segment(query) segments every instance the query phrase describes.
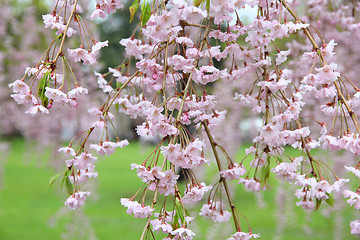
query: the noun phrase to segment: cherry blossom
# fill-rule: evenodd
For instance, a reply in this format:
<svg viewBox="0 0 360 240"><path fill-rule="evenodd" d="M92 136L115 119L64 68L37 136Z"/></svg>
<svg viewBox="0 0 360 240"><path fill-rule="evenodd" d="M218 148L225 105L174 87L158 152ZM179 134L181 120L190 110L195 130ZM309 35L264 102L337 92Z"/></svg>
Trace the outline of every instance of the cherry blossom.
<svg viewBox="0 0 360 240"><path fill-rule="evenodd" d="M352 234L360 235L360 220L356 220L351 222L350 221L351 233Z"/></svg>
<svg viewBox="0 0 360 240"><path fill-rule="evenodd" d="M219 172L221 177L222 177L228 180L239 179L240 177L246 173L246 169L244 168L245 167L236 163L233 163L227 170L223 170Z"/></svg>
<svg viewBox="0 0 360 240"><path fill-rule="evenodd" d="M75 209L80 207L84 205L86 199L90 194L90 192L76 192L73 194L66 200L65 205L66 205L71 209Z"/></svg>
<svg viewBox="0 0 360 240"><path fill-rule="evenodd" d="M172 226L168 223L167 223L161 219L153 219L155 220L150 220L151 225L153 226L153 230L159 232L160 229L163 233L171 233L173 230Z"/></svg>
<svg viewBox="0 0 360 240"><path fill-rule="evenodd" d="M121 204L127 208L128 208L126 212L130 215L134 214L134 217L142 219L142 218L146 218L151 215L154 210L154 209L149 206L145 206L137 202L127 198L122 198L121 200Z"/></svg>
<svg viewBox="0 0 360 240"><path fill-rule="evenodd" d="M66 23L65 25L64 22L63 18L54 14L46 14L48 15L43 15L44 25L45 23L45 28L56 29L58 29L59 30L55 33L58 35L62 34L64 31L66 27ZM73 28L69 27L67 30L66 35L69 37L77 33Z"/></svg>
<svg viewBox="0 0 360 240"><path fill-rule="evenodd" d="M196 234L192 231L189 229L185 227L181 227L181 228L176 229L171 232L171 236L172 235L176 237L180 240L189 240L193 239L193 238Z"/></svg>
<svg viewBox="0 0 360 240"><path fill-rule="evenodd" d="M212 187L211 185L207 186L202 182L201 184L193 186L188 185L187 188L187 189L184 195L181 199L181 202L186 205L190 204L194 204L201 200L206 192L208 192Z"/></svg>
<svg viewBox="0 0 360 240"><path fill-rule="evenodd" d="M354 206L355 209L360 209L360 195L357 193L353 192L349 190L345 190L343 193L345 198L351 198L348 200L347 201L350 205L351 206L355 205Z"/></svg>
<svg viewBox="0 0 360 240"><path fill-rule="evenodd" d="M349 39L360 39L360 29L355 14L359 9L346 2L330 6L331 2L307 1L300 5L307 11L296 11L299 3L273 0L223 1L219 0L203 1L170 0L159 2L134 2L131 8L132 18L139 6L140 21L130 37L119 42L126 52L116 68L105 67L104 73L95 72L97 86L101 91L87 90L75 73L74 61L84 65L95 65L101 49L109 45L107 40L100 42L94 39L77 1L58 1L51 13L43 16L45 28L56 29L56 38L50 44L43 57L27 69L23 77L8 85L13 91L12 97L17 103L30 105L26 113L33 115L55 112L65 104L77 107L82 95L88 99L95 95L104 102L89 107L90 120L88 129L80 131L65 148L58 149L68 157L64 165L65 178L73 187L65 204L72 209L82 206L90 193L83 191L84 183L98 175L95 169L96 155L110 155L129 144L127 140L120 141L117 135L115 111L138 119L135 131L141 137L153 137L158 140L151 154L140 163L130 164L144 185L131 199L121 198L120 202L127 208L126 212L137 218L146 218L141 240L152 230L169 234L166 239L192 239L196 234L187 227L191 219L186 208L198 202L208 193L208 202L203 205L200 214L217 222L234 221L236 233L227 239L245 239L258 238L259 234L252 234L249 222L249 233L241 232L243 219L234 214L241 203L233 199L227 182L236 179L252 191L266 190L272 176L295 185L296 205L308 210L318 209L322 202L329 202L334 194L344 187L343 195L354 209L360 209L359 193L349 190L345 183L350 182L331 168L345 164L342 158L332 152L343 150L353 157L360 154L360 127L357 115L360 104L359 90L354 80L359 75L356 64L359 60L356 53L357 47ZM96 7L89 19L104 18L123 7L121 0L96 0ZM199 181L198 169L206 166L216 165L218 172L215 187ZM241 132L246 132L246 138L253 143L240 163L234 163L233 157L240 144ZM257 8L256 16L246 23L236 10L248 6ZM326 158L314 155L312 149L324 149L329 152L336 165ZM360 178L359 164L351 166L347 160L345 169ZM359 219L350 223L352 234L359 234ZM177 167L185 174L185 185L178 184ZM287 148L296 150L296 157L287 156ZM75 46L68 40L74 34L77 42ZM339 48L344 44L349 48L347 52ZM170 205L175 210L170 213L165 209ZM223 210L228 202L231 212ZM309 16L300 16L297 12L306 12ZM244 127L247 118L251 127ZM94 149L94 155L90 154L88 149ZM146 205L150 197L152 206ZM343 72L349 70L351 77Z"/></svg>
<svg viewBox="0 0 360 240"><path fill-rule="evenodd" d="M35 115L39 113L42 114L49 114L49 110L47 109L43 106L39 104L35 105L29 108L25 113L27 113L31 115Z"/></svg>
<svg viewBox="0 0 360 240"><path fill-rule="evenodd" d="M199 215L206 217L210 219L215 222L226 222L230 220L231 214L229 211L223 211L220 205L222 204L219 202L209 202L211 203L204 204L200 211ZM221 210L216 211L218 207Z"/></svg>
<svg viewBox="0 0 360 240"><path fill-rule="evenodd" d="M108 154L106 155L110 155L114 153L117 147L118 148L123 148L129 144L128 140L124 140L122 141L114 142L106 141L102 142L99 144L90 144L90 148L91 148L96 150L98 154L103 155Z"/></svg>
<svg viewBox="0 0 360 240"><path fill-rule="evenodd" d="M248 233L237 231L239 232L237 232L229 238L226 240L248 240L252 238L258 238L261 236L258 234Z"/></svg>

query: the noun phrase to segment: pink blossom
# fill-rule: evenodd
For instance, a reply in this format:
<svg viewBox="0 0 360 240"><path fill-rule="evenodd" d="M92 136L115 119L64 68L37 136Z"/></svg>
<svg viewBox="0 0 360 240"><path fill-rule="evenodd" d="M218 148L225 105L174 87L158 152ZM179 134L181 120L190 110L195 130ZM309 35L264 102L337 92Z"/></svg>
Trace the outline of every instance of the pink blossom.
<svg viewBox="0 0 360 240"><path fill-rule="evenodd" d="M114 142L106 141L102 142L99 144L90 144L90 148L96 150L98 154L103 155L107 154L110 155L114 153L117 147L122 148L123 148L129 144L128 140L124 140L122 141Z"/></svg>
<svg viewBox="0 0 360 240"><path fill-rule="evenodd" d="M141 40L137 39L127 38L129 39L122 39L120 42L121 45L125 46L126 55L133 56L137 59L141 59L144 54L147 54L151 52L152 51L152 47L150 45L144 44Z"/></svg>
<svg viewBox="0 0 360 240"><path fill-rule="evenodd" d="M258 238L261 236L258 234L248 233L237 231L239 232L237 232L229 238L226 240L248 240L252 238Z"/></svg>
<svg viewBox="0 0 360 240"><path fill-rule="evenodd" d="M68 102L68 98L67 95L60 90L59 89L55 89L47 87L44 89L46 89L45 96L57 103L59 103L64 104Z"/></svg>
<svg viewBox="0 0 360 240"><path fill-rule="evenodd" d="M351 234L358 235L360 235L360 220L356 220L351 222L350 221L351 233Z"/></svg>
<svg viewBox="0 0 360 240"><path fill-rule="evenodd" d="M290 163L281 163L277 166L270 170L274 173L275 173L277 178L284 179L289 182L292 183L298 177L299 173L297 173L297 167L299 166L303 159L302 155L301 157L296 158Z"/></svg>
<svg viewBox="0 0 360 240"><path fill-rule="evenodd" d="M119 9L123 8L123 3L122 5L121 0L97 0L95 1L99 4L99 8L101 9L107 14L115 13L117 9Z"/></svg>
<svg viewBox="0 0 360 240"><path fill-rule="evenodd" d="M182 227L177 229L176 229L171 232L171 235L175 235L173 236L177 237L182 240L191 240L196 234L192 231L191 230L184 227Z"/></svg>
<svg viewBox="0 0 360 240"><path fill-rule="evenodd" d="M93 164L97 158L98 157L95 157L91 154L85 153L87 152L82 152L80 155L76 156L75 157L73 161L72 160L73 164L77 169L82 170L92 169L94 165Z"/></svg>
<svg viewBox="0 0 360 240"><path fill-rule="evenodd" d="M63 148L59 148L58 151L59 152L63 152L65 155L66 156L68 157L71 156L75 157L76 155L75 150L70 147L61 147Z"/></svg>
<svg viewBox="0 0 360 240"><path fill-rule="evenodd" d="M315 203L312 201L308 200L305 200L297 202L296 203L297 206L301 206L303 209L308 210L314 210L315 208Z"/></svg>
<svg viewBox="0 0 360 240"><path fill-rule="evenodd" d="M45 24L45 28L57 29L59 30L55 33L58 35L62 34L66 27L66 24L64 24L64 21L62 17L61 16L57 16L54 14L46 14L48 15L43 15L43 19ZM76 34L76 32L73 28L69 27L68 27L66 35L69 37L70 37L75 34Z"/></svg>
<svg viewBox="0 0 360 240"><path fill-rule="evenodd" d="M102 19L106 18L106 13L102 10L100 8L96 8L93 12L90 17L91 20L93 20L97 17L104 18Z"/></svg>
<svg viewBox="0 0 360 240"><path fill-rule="evenodd" d="M333 38L329 43L324 45L320 50L320 51L322 55L326 61L331 61L335 53L334 51L334 47L338 44L336 43L335 42Z"/></svg>
<svg viewBox="0 0 360 240"><path fill-rule="evenodd" d="M360 209L360 195L357 193L353 192L349 190L345 190L343 193L345 198L350 198L350 199L346 201L348 202L350 206L352 206L354 205L355 210L356 209Z"/></svg>
<svg viewBox="0 0 360 240"><path fill-rule="evenodd" d="M30 92L30 88L29 87L25 82L20 80L16 80L15 82L11 83L8 85L10 89L11 87L13 88L13 92L17 93L26 94Z"/></svg>
<svg viewBox="0 0 360 240"><path fill-rule="evenodd" d="M286 50L288 51L281 51L277 54L276 61L276 65L279 65L287 60L287 56L290 54L290 50Z"/></svg>
<svg viewBox="0 0 360 240"><path fill-rule="evenodd" d="M311 25L302 23L295 22L297 23L291 22L290 21L286 23L286 24L289 29L289 33L295 32L299 30L305 28L307 28Z"/></svg>
<svg viewBox="0 0 360 240"><path fill-rule="evenodd" d="M266 186L262 187L261 186L260 182L257 181L253 179L241 178L240 177L239 184L243 183L247 189L249 189L253 191L260 191L261 189L264 190L267 188L265 187Z"/></svg>
<svg viewBox="0 0 360 240"><path fill-rule="evenodd" d="M71 209L75 209L80 207L84 205L86 199L90 194L90 192L76 192L73 194L66 200L65 205L69 207Z"/></svg>
<svg viewBox="0 0 360 240"><path fill-rule="evenodd" d="M68 49L67 51L70 56L75 62L79 62L81 61L86 65L93 65L97 63L95 55L99 52L100 49L106 46L108 46L108 41L103 41L105 42L94 42L96 43L92 46L92 50L90 51L87 50L82 48L72 49Z"/></svg>
<svg viewBox="0 0 360 240"><path fill-rule="evenodd" d="M160 229L163 233L171 233L173 230L172 225L169 225L171 224L165 222L164 220L160 219L153 219L155 220L150 220L150 222L153 227L153 231L155 231L159 232Z"/></svg>
<svg viewBox="0 0 360 240"><path fill-rule="evenodd" d="M141 204L140 204L136 201L132 201L131 199L125 198L121 198L120 203L121 201L121 204L127 208L128 208L126 212L130 215L134 214L134 217L142 219L142 218L146 218L151 215L154 210L154 209L149 206L145 206Z"/></svg>
<svg viewBox="0 0 360 240"><path fill-rule="evenodd" d="M360 170L358 168L350 167L345 166L345 168L348 172L352 172L354 175L360 179Z"/></svg>
<svg viewBox="0 0 360 240"><path fill-rule="evenodd" d="M207 186L203 182L199 185L190 186L190 184L187 185L186 191L184 195L181 199L181 202L186 205L190 204L194 204L201 200L206 192L207 192L212 189L212 187L211 185Z"/></svg>
<svg viewBox="0 0 360 240"><path fill-rule="evenodd" d="M49 114L49 113L48 109L47 109L41 105L37 104L37 105L31 107L24 113L32 114L30 115L35 115L39 113L44 114Z"/></svg>
<svg viewBox="0 0 360 240"><path fill-rule="evenodd" d="M184 44L188 46L189 47L193 47L194 43L193 42L190 38L186 37L179 37L175 39L176 42L180 44Z"/></svg>
<svg viewBox="0 0 360 240"><path fill-rule="evenodd" d="M196 139L194 141L189 143L186 147L187 148L181 149L181 148L180 144L170 144L166 147L161 147L162 152L165 157L171 162L175 165L184 168L191 168L199 166L205 163L206 163L210 162L202 156L201 155L202 149L205 145L202 140Z"/></svg>
<svg viewBox="0 0 360 240"><path fill-rule="evenodd" d="M82 62L86 65L92 65L96 64L96 60L94 56L86 50L82 48L78 48L76 49L68 49L67 51L71 58L76 62L84 61Z"/></svg>
<svg viewBox="0 0 360 240"><path fill-rule="evenodd" d="M88 94L88 90L85 88L81 87L77 87L71 90L67 93L68 97L68 98L73 99L74 99L79 95Z"/></svg>
<svg viewBox="0 0 360 240"><path fill-rule="evenodd" d="M215 222L228 222L231 216L231 213L228 211L223 211L220 202L209 202L211 203L204 204L201 210L200 211L199 215L210 219Z"/></svg>
<svg viewBox="0 0 360 240"><path fill-rule="evenodd" d="M31 104L36 105L38 104L38 101L35 96L29 92L25 94L22 93L14 94L9 95L17 102L17 104L33 103Z"/></svg>
<svg viewBox="0 0 360 240"><path fill-rule="evenodd" d="M97 121L93 122L92 127L103 128L106 126L105 122L102 120Z"/></svg>
<svg viewBox="0 0 360 240"><path fill-rule="evenodd" d="M320 83L330 83L335 81L340 75L340 73L336 71L337 69L337 64L333 62L329 63L331 64L325 66L321 68L316 68L318 78Z"/></svg>
<svg viewBox="0 0 360 240"><path fill-rule="evenodd" d="M227 180L239 179L240 177L246 173L246 170L242 164L240 165L236 163L232 163L234 164L227 169L228 170L223 170L219 172L220 176L226 179Z"/></svg>
<svg viewBox="0 0 360 240"><path fill-rule="evenodd" d="M198 20L206 17L207 16L207 12L204 10L195 6L187 5L189 6L184 6L186 7L179 11L181 11L181 17L182 19L187 21L191 23L198 22Z"/></svg>
<svg viewBox="0 0 360 240"><path fill-rule="evenodd" d="M108 46L108 40L101 42L95 42L95 43L92 47L91 54L94 55L98 53L100 49L106 46Z"/></svg>

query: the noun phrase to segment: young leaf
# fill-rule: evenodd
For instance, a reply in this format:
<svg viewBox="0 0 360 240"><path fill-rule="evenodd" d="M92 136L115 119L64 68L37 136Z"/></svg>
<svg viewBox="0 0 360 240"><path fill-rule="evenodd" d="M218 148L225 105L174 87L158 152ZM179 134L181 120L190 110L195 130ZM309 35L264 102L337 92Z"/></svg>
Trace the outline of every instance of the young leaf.
<svg viewBox="0 0 360 240"><path fill-rule="evenodd" d="M173 224L172 225L173 229L177 229L179 227L178 218L179 220L178 215L177 213L176 213L175 212Z"/></svg>
<svg viewBox="0 0 360 240"><path fill-rule="evenodd" d="M325 202L331 206L332 208L334 205L334 198L332 194L328 194L327 192L327 194L329 198L324 200L326 201Z"/></svg>
<svg viewBox="0 0 360 240"><path fill-rule="evenodd" d="M261 186L266 186L268 182L270 175L270 167L271 161L270 163L271 158L269 157L267 157L267 162L266 160L265 166L263 166L260 173L261 173Z"/></svg>
<svg viewBox="0 0 360 240"><path fill-rule="evenodd" d="M68 194L73 194L73 186L70 181L68 177L66 177L65 181Z"/></svg>
<svg viewBox="0 0 360 240"><path fill-rule="evenodd" d="M144 1L141 6L141 13L142 11L141 18L141 26L144 27L145 27L145 26L151 15L151 9L150 4L146 1Z"/></svg>
<svg viewBox="0 0 360 240"><path fill-rule="evenodd" d="M44 107L47 107L48 103L48 99L45 94L46 90L45 88L47 87L49 82L51 78L50 77L50 73L48 72L49 73L45 73L43 77L42 77L38 83L38 95L40 98Z"/></svg>
<svg viewBox="0 0 360 240"><path fill-rule="evenodd" d="M181 224L186 224L185 217L184 213L186 212L186 208L185 210L183 206L180 202L179 199L176 198L175 205L175 211L176 211L175 215L177 219L180 219Z"/></svg>
<svg viewBox="0 0 360 240"><path fill-rule="evenodd" d="M201 6L199 5L205 0L194 0L194 5L197 7Z"/></svg>
<svg viewBox="0 0 360 240"><path fill-rule="evenodd" d="M209 15L210 7L210 0L206 0L206 9Z"/></svg>
<svg viewBox="0 0 360 240"><path fill-rule="evenodd" d="M63 176L63 178L60 186L60 190L61 190L64 183L67 177L67 171L66 171Z"/></svg>
<svg viewBox="0 0 360 240"><path fill-rule="evenodd" d="M49 183L51 187L52 185L64 172L65 171L58 173L55 175L51 177Z"/></svg>
<svg viewBox="0 0 360 240"><path fill-rule="evenodd" d="M132 22L135 14L139 6L139 2L140 2L139 0L135 0L131 6L129 7L130 13L131 14L130 17L130 23Z"/></svg>

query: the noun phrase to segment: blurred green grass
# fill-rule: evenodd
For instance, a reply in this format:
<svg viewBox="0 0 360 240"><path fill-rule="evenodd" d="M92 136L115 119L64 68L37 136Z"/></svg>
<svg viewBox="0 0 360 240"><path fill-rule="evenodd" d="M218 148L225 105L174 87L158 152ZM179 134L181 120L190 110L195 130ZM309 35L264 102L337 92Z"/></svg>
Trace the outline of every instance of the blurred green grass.
<svg viewBox="0 0 360 240"><path fill-rule="evenodd" d="M63 215L59 211L64 205L66 194L59 191L58 183L49 188L49 180L56 172L48 167L44 159L48 159L50 155L46 152L37 158L29 157L30 153L23 140L12 140L11 145L11 150L5 165L3 180L3 188L0 192L0 240L25 239L62 239L61 236L65 234L72 234L68 226L69 221L79 221L79 226L84 223L78 217L83 213L88 217L91 226L97 239L122 239L126 240L139 239L145 220L141 220L128 216L119 201L121 197L131 197L141 185L141 181L137 177L135 171L130 171L130 164L134 162L140 164L151 150L144 147L135 142L131 143L125 150L117 151L114 155L102 159L97 162L96 169L99 175L94 184L96 189L87 201L83 209L74 211L63 209ZM236 206L247 218L250 223L254 233L261 233L262 239L272 239L276 231L277 222L275 217L277 207L275 203L276 181L270 179L274 186L262 194L266 207L259 208L254 194L246 191L242 185L232 184L231 186L236 188L234 192ZM282 239L300 240L305 239L313 240L334 239L334 230L336 223L334 218L323 217L320 210L311 214L311 218L306 217L307 213L298 207L293 206L294 216L287 211L280 213L287 216L287 222ZM199 216L196 223L197 239L203 239L213 228L210 221ZM359 239L349 234L349 221L354 220L353 213L354 209L347 207L341 217L345 220L343 239ZM312 233L307 235L303 229L304 223L312 227ZM213 184L217 180L210 177L206 184ZM89 236L80 237L74 235L72 239L89 239ZM245 221L241 221L245 232L247 228ZM223 238L216 237L212 239L225 239L230 236L225 234ZM50 225L50 219L56 220L56 224ZM229 226L231 234L232 223L230 221ZM196 208L190 211L196 213ZM61 215L55 219L54 215ZM241 153L237 156L240 160Z"/></svg>

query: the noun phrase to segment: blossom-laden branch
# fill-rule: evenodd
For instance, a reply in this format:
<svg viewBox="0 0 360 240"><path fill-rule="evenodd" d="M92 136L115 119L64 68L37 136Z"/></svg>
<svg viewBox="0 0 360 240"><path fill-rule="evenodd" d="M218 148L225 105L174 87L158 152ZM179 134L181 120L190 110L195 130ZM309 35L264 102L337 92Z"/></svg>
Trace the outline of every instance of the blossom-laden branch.
<svg viewBox="0 0 360 240"><path fill-rule="evenodd" d="M161 140L150 155L141 164L133 163L131 167L144 184L131 198L121 198L121 204L127 207L127 213L137 218L146 218L146 223L140 239L154 239L154 232L160 230L168 236L164 239L191 239L196 235L189 227L192 219L186 207L201 201L208 192L208 201L202 207L200 215L217 222L227 222L232 216L236 232L227 239L248 239L260 237L251 231L250 224L246 233L240 226L240 217L227 182L236 179L247 188L255 191L266 190L271 173L280 178L298 186L295 195L299 200L296 204L306 209L318 209L323 200L332 205L332 194L350 180L339 178L327 164L312 155L312 149L346 150L356 155L360 153L359 124L353 106L360 105L358 89L351 81L340 74L338 65L333 61L335 42L325 40L316 28L300 19L291 5L285 1L279 0L244 1L198 0L194 2L179 0L143 2L135 0L130 8L132 19L140 6L141 14L139 25L130 38L121 40L120 44L125 47L126 56L116 68L110 68L107 74L96 73L99 87L108 97L104 104L89 111L98 118L87 131L75 137L66 148L60 148L69 158L63 180L68 188L69 197L65 204L72 208L80 207L91 193L81 191L83 182L98 175L94 170L96 157L89 153L91 148L100 155L115 153L116 148L124 148L129 142L116 136L116 142L110 141L109 126L115 130L112 106L133 118L140 118L144 120L135 130L139 136L161 136ZM95 65L96 55L108 42L95 42L86 26L86 22L78 11L79 5L76 1L57 1L53 14L43 16L46 27L58 29L56 38L50 45L44 56L33 68L29 68L23 78L10 85L15 93L11 96L20 104L30 103L34 106L27 111L33 115L39 112L48 113L53 103L76 105L76 96L87 93L86 89L79 86L74 76L69 58L87 65ZM227 111L218 111L216 96L211 94L211 85L222 82L229 86L236 85L233 106L245 104L256 114L263 119L261 127L250 148L246 149L246 157L239 162L233 161L225 147L219 144L214 133L217 127L223 123ZM301 54L302 72L296 77L295 71L287 67L288 62L300 60L290 49L281 51L282 41L293 34L300 43L304 35L311 41L311 49ZM218 169L219 181L212 186L199 180L196 169L210 163L207 148L211 147ZM90 18L105 17L123 6L118 0L97 0L96 9ZM244 25L235 10L247 6L259 8L254 22ZM80 48L63 51L65 39L79 31ZM355 193L347 189L344 194L350 204L360 209L359 189ZM180 168L187 184L183 193L177 181L179 176L175 170ZM101 139L96 143L87 144L93 131L101 131ZM308 109L323 113L320 122L307 116ZM360 235L360 223L358 219L351 223L351 233ZM292 157L287 155L283 148L290 146L298 150L298 156ZM359 177L359 164L346 169ZM65 80L76 87L64 94ZM146 205L146 198L152 194L152 205ZM223 202L228 202L231 213L225 209ZM70 16L66 16L68 5L72 6ZM295 20L290 22L285 15L289 13ZM36 95L31 94L35 84L38 90ZM332 122L332 128L328 130L326 122ZM25 80L28 73L30 77L27 84ZM65 72L60 75L58 67ZM237 15L236 22L231 21ZM209 146L203 137L209 140Z"/></svg>

